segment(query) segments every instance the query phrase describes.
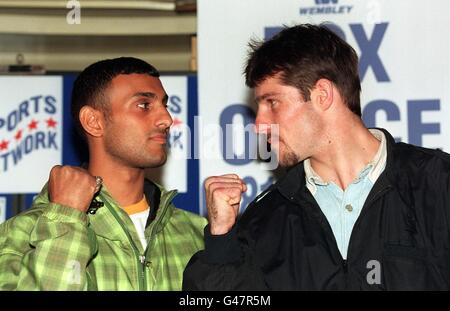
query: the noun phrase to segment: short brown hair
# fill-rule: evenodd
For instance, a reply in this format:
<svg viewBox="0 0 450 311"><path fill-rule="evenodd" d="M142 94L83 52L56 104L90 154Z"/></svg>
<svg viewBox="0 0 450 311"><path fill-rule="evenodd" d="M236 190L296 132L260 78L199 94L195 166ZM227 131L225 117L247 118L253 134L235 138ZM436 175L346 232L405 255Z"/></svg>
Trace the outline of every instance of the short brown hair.
<svg viewBox="0 0 450 311"><path fill-rule="evenodd" d="M280 73L282 81L287 85L296 87L300 92L305 100L310 100L310 91L318 80L324 78L333 82L336 86L348 107L352 112L361 117L360 96L361 87L358 70L358 58L354 49L342 39L324 25L301 24L293 27L286 28L269 40L261 43L253 41L249 44L251 49L245 70L246 85L253 88L267 78Z"/></svg>

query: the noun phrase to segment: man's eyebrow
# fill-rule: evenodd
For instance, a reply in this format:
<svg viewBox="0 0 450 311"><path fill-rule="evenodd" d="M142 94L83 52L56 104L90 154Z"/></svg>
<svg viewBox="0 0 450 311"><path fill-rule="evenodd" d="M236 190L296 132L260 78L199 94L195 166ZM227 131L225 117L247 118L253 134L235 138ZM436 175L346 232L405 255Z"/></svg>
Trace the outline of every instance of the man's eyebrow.
<svg viewBox="0 0 450 311"><path fill-rule="evenodd" d="M153 98L157 98L157 95L155 93L149 92L138 92L132 95L134 96L131 97L142 97Z"/></svg>
<svg viewBox="0 0 450 311"><path fill-rule="evenodd" d="M158 95L154 93L150 92L137 92L131 97L144 97L152 99L158 98ZM164 94L163 99L162 97L162 101L165 105L167 103L169 98L167 94Z"/></svg>
<svg viewBox="0 0 450 311"><path fill-rule="evenodd" d="M275 92L268 92L270 93L266 93L262 95L258 96L255 98L255 102L258 103L268 98L269 97L278 95L281 93Z"/></svg>

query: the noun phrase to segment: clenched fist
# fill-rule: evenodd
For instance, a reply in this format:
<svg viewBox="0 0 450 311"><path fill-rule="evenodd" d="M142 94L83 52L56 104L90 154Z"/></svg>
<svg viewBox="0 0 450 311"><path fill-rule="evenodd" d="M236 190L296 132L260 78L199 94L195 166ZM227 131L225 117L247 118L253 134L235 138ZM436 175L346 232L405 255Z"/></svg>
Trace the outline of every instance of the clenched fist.
<svg viewBox="0 0 450 311"><path fill-rule="evenodd" d="M206 198L211 234L216 235L228 233L236 221L238 215L241 198L242 193L247 190L245 183L235 174L228 174L226 175L208 177L205 182Z"/></svg>
<svg viewBox="0 0 450 311"><path fill-rule="evenodd" d="M79 167L69 166L64 166L56 165L51 170L48 185L49 198L51 202L60 204L74 208L84 212L88 210L94 195L97 190L95 177L91 175L88 171Z"/></svg>

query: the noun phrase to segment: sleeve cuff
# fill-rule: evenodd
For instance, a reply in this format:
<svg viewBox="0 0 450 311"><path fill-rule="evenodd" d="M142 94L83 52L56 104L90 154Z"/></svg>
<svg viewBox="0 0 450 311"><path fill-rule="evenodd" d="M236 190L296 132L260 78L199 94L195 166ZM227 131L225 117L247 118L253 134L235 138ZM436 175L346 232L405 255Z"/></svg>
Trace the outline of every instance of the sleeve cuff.
<svg viewBox="0 0 450 311"><path fill-rule="evenodd" d="M87 214L77 209L66 206L60 204L52 203L50 202L47 207L44 211L42 215L46 217L51 220L56 221L74 223L81 223L88 224L88 219Z"/></svg>
<svg viewBox="0 0 450 311"><path fill-rule="evenodd" d="M221 235L212 235L210 232L210 227L211 226L207 225L204 230L205 246L205 250L203 254L203 259L209 263L214 264L225 264L239 261L242 256L242 250L239 244L237 237L237 229L235 224L228 233Z"/></svg>

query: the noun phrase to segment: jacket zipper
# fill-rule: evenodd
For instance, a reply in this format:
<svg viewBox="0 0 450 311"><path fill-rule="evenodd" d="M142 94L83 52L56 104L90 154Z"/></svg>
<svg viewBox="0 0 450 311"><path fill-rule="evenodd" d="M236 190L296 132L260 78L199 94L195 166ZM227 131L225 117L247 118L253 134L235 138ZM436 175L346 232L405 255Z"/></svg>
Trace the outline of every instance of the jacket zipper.
<svg viewBox="0 0 450 311"><path fill-rule="evenodd" d="M164 208L163 213L153 225L149 241L143 255L141 255L139 251L129 233L126 229L123 223L118 215L110 205L107 200L103 200L106 206L116 220L120 225L129 240L135 255L137 259L137 263L139 278L139 283L138 288L140 292L146 290L145 265L148 257L147 255L150 249L150 244L153 238L155 228L161 221L164 217L165 213L167 212L167 208ZM177 192L175 191L169 195L169 197L165 202L169 202L176 196Z"/></svg>
<svg viewBox="0 0 450 311"><path fill-rule="evenodd" d="M124 225L120 219L120 218L111 206L107 202L107 200L104 200L106 206L116 220L120 225L128 238L133 250L135 255L137 259L138 272L139 276L139 282L138 287L139 291L144 291L146 286L145 281L145 270L144 272L145 264L145 256L140 254L139 251L131 237L129 233L124 226Z"/></svg>
<svg viewBox="0 0 450 311"><path fill-rule="evenodd" d="M348 269L347 262L347 260L343 259L343 263L342 264L344 273L347 273Z"/></svg>
<svg viewBox="0 0 450 311"><path fill-rule="evenodd" d="M355 230L360 223L362 218L366 214L368 209L372 203L376 201L380 196L386 192L391 189L391 186L387 186L376 193L371 200L363 205L362 211L354 225L351 233L348 248L348 254L350 254L351 247L352 241L352 237ZM348 257L347 260L348 262Z"/></svg>
<svg viewBox="0 0 450 311"><path fill-rule="evenodd" d="M337 255L345 276L345 282L347 283L348 262L348 258L344 259L341 253L337 244L336 237L335 237L330 224L327 219L322 210L315 199L311 196L312 200L307 200L305 201L312 205L312 209L318 211L316 212L320 215L314 215L318 218L319 222L331 238L333 243L332 244L334 248L334 251ZM298 205L301 206L301 204Z"/></svg>
<svg viewBox="0 0 450 311"><path fill-rule="evenodd" d="M366 201L363 206L362 211L354 225L352 229L349 241L348 248L347 257L345 261L343 258L343 268L345 276L345 283L347 288L348 286L348 262L350 261L351 249L352 242L354 233L356 230L362 219L371 205L382 195L386 192L392 188L388 185L387 187L383 188L376 193L370 200L371 201Z"/></svg>
<svg viewBox="0 0 450 311"><path fill-rule="evenodd" d="M151 243L153 239L154 235L155 229L160 223L164 217L168 209L167 206L167 202L171 202L171 201L177 194L176 190L175 191L171 193L166 201L166 204L164 204L164 208L162 213L161 216L156 219L157 221L152 223L151 226L152 226L149 240L148 240L146 249L144 250L144 254L145 255L141 256L143 269L145 269L145 265L148 260L150 253L151 247ZM143 276L145 281L145 273L143 270Z"/></svg>

